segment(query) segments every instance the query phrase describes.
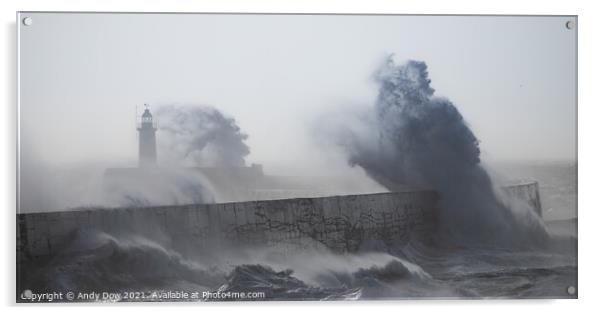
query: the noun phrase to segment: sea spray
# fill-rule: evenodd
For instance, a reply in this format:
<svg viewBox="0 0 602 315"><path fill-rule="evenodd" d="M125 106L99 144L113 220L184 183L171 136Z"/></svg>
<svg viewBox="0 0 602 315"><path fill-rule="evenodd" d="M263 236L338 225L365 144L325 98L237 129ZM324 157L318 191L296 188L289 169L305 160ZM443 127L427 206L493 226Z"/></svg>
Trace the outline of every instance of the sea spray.
<svg viewBox="0 0 602 315"><path fill-rule="evenodd" d="M166 105L156 109L155 116L158 121L159 130L157 135L159 168L146 168L124 174L118 174L105 181L105 190L111 205L124 206L143 206L214 203L219 192L211 182L199 171L192 171L190 167L240 167L245 165L245 157L251 152L245 142L247 135L241 131L234 119L227 116L214 107L197 105Z"/></svg>
<svg viewBox="0 0 602 315"><path fill-rule="evenodd" d="M362 121L368 124L362 128L353 127L343 134L348 138L338 140L348 154L348 160L351 165L361 167L374 179L392 191L406 185L431 187L437 190L441 197L441 240L464 246L489 246L513 248L519 246L541 245L548 238L545 229L535 220L520 220L516 218L534 214L522 212L520 217L496 198L492 182L486 170L481 166L479 142L454 104L448 99L435 96L425 62L409 61L402 65L396 65L390 56L373 76L380 89L373 110ZM351 130L364 130L361 134Z"/></svg>
<svg viewBox="0 0 602 315"><path fill-rule="evenodd" d="M186 255L173 248L168 241L156 234L143 236L138 230L143 227L139 226L130 231L109 232L82 229L73 234L71 242L47 262L34 262L26 270L34 271L20 275L22 291L26 288L35 291L114 292L131 291L144 293L140 300L170 300L169 296L163 299L164 293L175 291L191 292L262 293L260 299L278 300L355 299L365 297L396 297L412 295L417 286L427 286L431 289L432 278L417 265L385 253L364 253L337 255L324 248L300 250L282 257L282 248L275 247L237 248L222 247L208 252L197 248L199 255ZM235 300L256 300L245 298L233 298ZM314 263L307 264L308 259Z"/></svg>
<svg viewBox="0 0 602 315"><path fill-rule="evenodd" d="M193 105L166 105L158 108L157 115L159 122L159 135L158 140L163 163L174 163L181 166L232 167L245 166L245 158L250 152L249 148L245 142L248 136L242 132L234 119L227 116L215 108L209 106Z"/></svg>
<svg viewBox="0 0 602 315"><path fill-rule="evenodd" d="M207 290L219 286L225 275L219 271L205 266L183 256L178 252L167 247L158 240L145 237L136 232L108 233L103 231L81 229L72 235L72 240L59 254L55 255L48 261L32 261L28 269L32 271L20 275L22 287L40 291L65 291L83 292L94 290L98 292L117 291L128 289L135 291L143 291L153 289L190 289Z"/></svg>

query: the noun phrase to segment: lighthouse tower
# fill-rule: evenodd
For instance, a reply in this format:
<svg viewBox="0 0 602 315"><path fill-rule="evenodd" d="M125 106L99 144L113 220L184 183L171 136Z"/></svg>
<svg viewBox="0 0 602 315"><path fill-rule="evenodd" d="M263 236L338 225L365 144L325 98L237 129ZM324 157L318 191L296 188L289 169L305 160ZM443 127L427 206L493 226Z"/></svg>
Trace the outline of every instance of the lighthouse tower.
<svg viewBox="0 0 602 315"><path fill-rule="evenodd" d="M157 129L151 113L147 104L145 104L145 109L143 114L142 114L140 123L137 129L139 133L139 167L149 167L156 166L157 157L156 148L156 138L155 134Z"/></svg>

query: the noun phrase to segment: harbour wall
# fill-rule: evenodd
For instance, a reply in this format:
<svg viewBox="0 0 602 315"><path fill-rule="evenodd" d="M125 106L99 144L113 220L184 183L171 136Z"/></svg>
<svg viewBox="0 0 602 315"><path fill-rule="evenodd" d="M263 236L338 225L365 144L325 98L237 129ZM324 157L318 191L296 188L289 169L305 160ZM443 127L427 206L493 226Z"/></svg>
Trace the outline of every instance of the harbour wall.
<svg viewBox="0 0 602 315"><path fill-rule="evenodd" d="M95 209L54 212L37 212L17 215L17 242L18 258L26 260L53 256L65 250L73 250L73 243L81 240L83 234L95 231L117 236L136 236L152 238L171 248L184 252L188 250L201 251L206 248L218 248L226 246L279 246L290 251L309 246L324 246L336 252L354 252L366 245L392 246L406 243L413 239L430 242L437 229L438 196L436 192L427 190L356 195L239 202L233 203L165 206L156 207ZM527 183L504 189L509 195L524 198L531 205L540 205L537 183ZM533 209L540 214L540 209Z"/></svg>
<svg viewBox="0 0 602 315"><path fill-rule="evenodd" d="M522 201L526 202L527 205L541 217L542 215L542 207L540 195L539 190L539 186L538 182L534 181L526 181L503 187L503 191L506 195L515 200Z"/></svg>

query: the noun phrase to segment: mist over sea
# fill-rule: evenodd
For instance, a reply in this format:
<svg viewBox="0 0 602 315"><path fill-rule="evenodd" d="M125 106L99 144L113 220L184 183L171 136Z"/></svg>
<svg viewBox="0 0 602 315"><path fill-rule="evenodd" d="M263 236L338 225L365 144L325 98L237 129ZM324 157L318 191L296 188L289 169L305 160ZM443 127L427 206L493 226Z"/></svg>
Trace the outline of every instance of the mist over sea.
<svg viewBox="0 0 602 315"><path fill-rule="evenodd" d="M279 248L257 248L234 252L225 248L192 256L186 256L149 239L109 235L101 232L78 235L78 250L67 255L59 255L43 265L26 267L33 271L22 277L21 289L113 292L134 291L167 295L171 291L196 292L262 292L265 296L254 300L332 300L430 298L462 297L469 298L505 297L520 298L564 298L577 296L568 294L568 288L576 285L577 273L576 250L576 222L574 201L576 197L576 165L571 163L505 163L502 170L512 178L528 178L538 180L544 211L544 220L552 239L550 245L544 248L514 250L457 246L434 246L413 242L401 248L387 248L373 244L354 254L335 254L324 248L284 254ZM226 298L226 300L249 300L240 298ZM195 300L212 300L200 298Z"/></svg>

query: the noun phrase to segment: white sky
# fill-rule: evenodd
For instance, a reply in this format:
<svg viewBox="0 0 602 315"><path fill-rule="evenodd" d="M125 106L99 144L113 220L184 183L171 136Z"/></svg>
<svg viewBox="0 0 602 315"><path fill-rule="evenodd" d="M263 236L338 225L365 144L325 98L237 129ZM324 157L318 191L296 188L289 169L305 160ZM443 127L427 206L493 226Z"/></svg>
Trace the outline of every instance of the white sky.
<svg viewBox="0 0 602 315"><path fill-rule="evenodd" d="M123 160L134 162L137 158L135 107L147 103L156 106L172 103L211 105L234 117L249 136L250 155L247 162L263 163L267 170L286 169L288 164L307 169L321 169L329 163L313 143L311 127L317 117L350 106L373 106L377 90L370 77L384 56L392 52L400 63L410 58L427 62L435 95L448 97L459 109L479 139L486 159L507 160L573 159L576 154L576 31L567 29L564 24L573 17L336 16L155 14L66 14L30 13L34 23L30 26L20 24L21 140L23 157L59 164L94 161Z"/></svg>

